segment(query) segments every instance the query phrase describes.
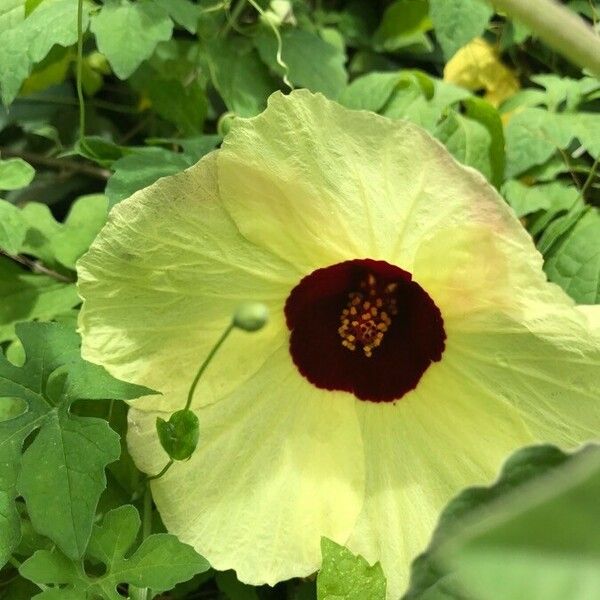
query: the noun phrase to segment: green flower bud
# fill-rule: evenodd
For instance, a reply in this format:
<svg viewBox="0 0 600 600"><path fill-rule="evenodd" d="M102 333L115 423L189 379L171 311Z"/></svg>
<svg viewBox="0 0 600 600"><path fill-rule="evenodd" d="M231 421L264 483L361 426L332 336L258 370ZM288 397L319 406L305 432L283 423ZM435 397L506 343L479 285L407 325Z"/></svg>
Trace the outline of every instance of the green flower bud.
<svg viewBox="0 0 600 600"><path fill-rule="evenodd" d="M250 332L258 331L267 323L269 316L268 309L264 304L255 302L248 302L240 305L234 315L233 323L235 327Z"/></svg>
<svg viewBox="0 0 600 600"><path fill-rule="evenodd" d="M199 424L197 416L189 410L185 409L173 413L167 422L159 417L156 420L156 427L160 442L163 448L173 460L186 460L192 455L197 445L199 437Z"/></svg>
<svg viewBox="0 0 600 600"><path fill-rule="evenodd" d="M217 124L217 132L221 137L225 137L228 133L234 120L236 117L235 113L231 112L224 112L220 117Z"/></svg>

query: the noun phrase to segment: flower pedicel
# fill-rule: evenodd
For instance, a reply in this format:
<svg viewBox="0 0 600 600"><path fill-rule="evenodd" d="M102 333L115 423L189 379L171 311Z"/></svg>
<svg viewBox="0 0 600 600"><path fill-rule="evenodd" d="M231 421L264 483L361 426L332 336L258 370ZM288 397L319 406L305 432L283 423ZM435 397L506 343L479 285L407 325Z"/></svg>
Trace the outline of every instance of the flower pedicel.
<svg viewBox="0 0 600 600"><path fill-rule="evenodd" d="M546 441L573 449L600 432L600 332L590 324L598 309L578 307L543 275L542 258L510 209L477 172L460 165L424 131L407 122L389 120L370 113L349 111L319 95L299 91L273 95L265 112L254 119L236 119L221 148L181 174L162 179L119 204L78 268L84 306L80 320L84 358L104 365L114 376L159 390L164 395L135 401L130 412L129 446L138 466L149 474L159 472L167 460L156 433L154 422L180 408L196 370L243 301L261 302L269 309L270 322L256 334L233 331L200 380L192 405L200 424L199 445L189 461L177 463L151 487L166 528L194 547L217 569L235 569L240 580L257 585L310 574L320 567L320 537L325 536L382 565L388 581L388 597L397 599L406 587L411 561L425 549L441 509L463 487L491 483L507 455L522 446Z"/></svg>

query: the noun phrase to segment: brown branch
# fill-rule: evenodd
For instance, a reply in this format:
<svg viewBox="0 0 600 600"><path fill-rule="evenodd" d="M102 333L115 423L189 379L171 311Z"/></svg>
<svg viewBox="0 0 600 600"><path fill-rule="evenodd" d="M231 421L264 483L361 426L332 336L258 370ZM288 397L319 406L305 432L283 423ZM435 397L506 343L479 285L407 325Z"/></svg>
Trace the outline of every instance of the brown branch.
<svg viewBox="0 0 600 600"><path fill-rule="evenodd" d="M74 280L46 267L37 261L31 259L22 255L16 255L10 254L0 249L0 255L4 256L24 266L34 273L43 274L63 283L74 283Z"/></svg>
<svg viewBox="0 0 600 600"><path fill-rule="evenodd" d="M68 171L75 173L80 173L98 179L105 181L111 176L111 172L107 169L100 168L86 163L41 155L35 153L24 151L16 151L0 147L0 156L7 157L20 158L34 165L38 165L45 166L52 169Z"/></svg>

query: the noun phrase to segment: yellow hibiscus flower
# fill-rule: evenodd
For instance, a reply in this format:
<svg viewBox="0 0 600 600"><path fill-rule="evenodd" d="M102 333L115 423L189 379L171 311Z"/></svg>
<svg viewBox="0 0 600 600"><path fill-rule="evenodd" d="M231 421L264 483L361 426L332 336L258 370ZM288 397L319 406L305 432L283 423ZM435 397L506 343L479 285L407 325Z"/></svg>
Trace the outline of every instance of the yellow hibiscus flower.
<svg viewBox="0 0 600 600"><path fill-rule="evenodd" d="M479 173L459 165L439 143L413 124L345 109L321 96L298 90L287 96L273 94L264 113L252 119L236 119L221 148L181 174L162 179L113 208L108 223L79 265L80 292L84 302L80 323L85 358L103 365L116 377L161 390L163 396L137 400L130 412L129 446L139 468L151 474L161 470L168 458L158 441L154 422L181 408L198 365L216 342L242 300L267 304L272 319L256 335L234 330L201 379L192 406L200 422L200 443L189 462L177 462L151 489L166 527L205 556L216 569L235 569L241 581L260 585L311 574L320 566L320 540L323 535L384 566L390 598L398 598L406 587L411 561L426 547L440 510L462 487L490 483L506 456L519 447L545 440L572 449L600 432L600 335L597 309L580 309L543 275L541 256L509 207Z"/></svg>

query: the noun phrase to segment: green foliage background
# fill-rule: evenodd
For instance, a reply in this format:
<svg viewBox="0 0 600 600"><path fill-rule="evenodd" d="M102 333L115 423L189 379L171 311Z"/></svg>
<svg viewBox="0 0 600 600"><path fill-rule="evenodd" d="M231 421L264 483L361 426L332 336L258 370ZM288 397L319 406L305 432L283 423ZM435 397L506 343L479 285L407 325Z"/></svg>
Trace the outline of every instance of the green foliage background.
<svg viewBox="0 0 600 600"><path fill-rule="evenodd" d="M259 114L272 91L306 87L354 109L370 110L395 119L406 118L429 130L460 161L480 171L504 196L543 253L547 275L582 305L600 302L600 82L553 53L523 26L495 13L481 0L94 0L0 0L0 285L0 598L7 600L121 598L347 600L382 600L386 594L382 569L323 539L323 567L318 577L257 588L239 583L232 572L215 573L201 556L164 531L143 475L136 470L124 444L126 401L149 391L120 381L81 359L75 327L79 302L75 289L75 265L104 223L111 206L161 177L181 171L218 146L232 119ZM588 600L600 597L599 455L593 447L570 457L549 446L524 450L509 460L496 486L466 491L447 507L427 553L415 561L407 600L460 599ZM485 39L495 62L482 64L460 50L475 38ZM592 0L565 2L595 27L599 14ZM510 92L497 99L507 79L513 81Z"/></svg>

